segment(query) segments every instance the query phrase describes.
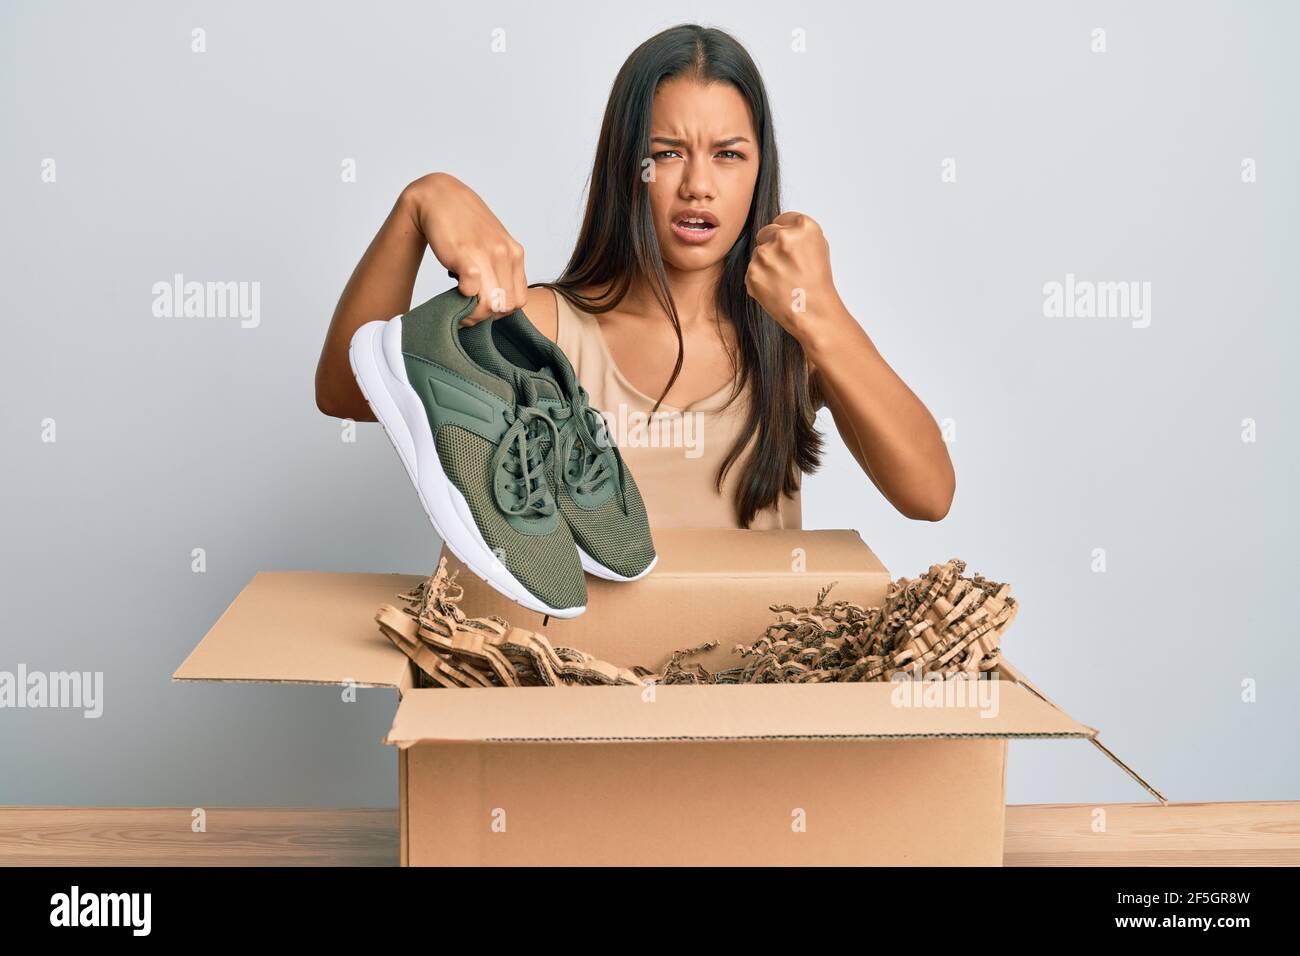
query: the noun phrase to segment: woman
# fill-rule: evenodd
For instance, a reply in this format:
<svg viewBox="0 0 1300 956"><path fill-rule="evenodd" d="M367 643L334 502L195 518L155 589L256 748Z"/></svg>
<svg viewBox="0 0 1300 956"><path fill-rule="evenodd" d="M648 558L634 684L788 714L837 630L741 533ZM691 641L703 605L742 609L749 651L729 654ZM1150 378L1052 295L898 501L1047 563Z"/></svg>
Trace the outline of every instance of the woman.
<svg viewBox="0 0 1300 956"><path fill-rule="evenodd" d="M316 375L317 407L330 416L374 421L349 369L348 344L358 326L407 312L425 245L459 282L460 293L481 297L465 323L494 319L520 310L569 357L595 408L601 409L645 499L652 526L801 527L799 477L820 464L821 439L813 424L817 408L828 405L843 440L881 494L910 519L939 520L948 512L956 485L951 461L932 415L880 355L841 300L832 281L828 244L815 221L797 212L779 213L779 169L773 126L763 82L746 50L723 31L682 24L648 39L630 55L614 81L601 128L584 219L570 263L555 282L528 285L522 248L470 187L442 171L408 184L346 285L327 334Z"/></svg>

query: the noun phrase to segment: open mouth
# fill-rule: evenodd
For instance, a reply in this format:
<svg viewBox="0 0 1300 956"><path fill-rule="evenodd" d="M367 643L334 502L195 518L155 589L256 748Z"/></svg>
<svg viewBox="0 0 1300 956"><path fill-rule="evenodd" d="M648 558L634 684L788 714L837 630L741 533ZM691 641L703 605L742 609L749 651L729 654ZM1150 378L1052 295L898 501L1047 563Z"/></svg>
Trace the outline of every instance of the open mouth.
<svg viewBox="0 0 1300 956"><path fill-rule="evenodd" d="M718 224L715 217L706 211L698 210L689 210L673 220L672 225L674 232L681 238L687 241L694 242L704 241L713 236L718 230Z"/></svg>

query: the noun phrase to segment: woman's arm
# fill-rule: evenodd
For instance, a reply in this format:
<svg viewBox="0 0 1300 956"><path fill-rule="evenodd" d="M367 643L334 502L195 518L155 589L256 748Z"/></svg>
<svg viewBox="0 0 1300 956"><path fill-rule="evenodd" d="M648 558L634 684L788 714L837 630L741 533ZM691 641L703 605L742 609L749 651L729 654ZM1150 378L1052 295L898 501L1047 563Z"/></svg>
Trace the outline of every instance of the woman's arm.
<svg viewBox="0 0 1300 956"><path fill-rule="evenodd" d="M349 367L348 349L352 336L361 325L373 320L385 320L409 311L414 284L426 244L415 222L412 184L403 191L350 277L337 304L324 341L315 376L316 401L318 409L326 415L363 421L376 421L360 391Z"/></svg>
<svg viewBox="0 0 1300 956"><path fill-rule="evenodd" d="M803 214L788 211L760 230L746 280L749 293L801 343L843 439L871 481L899 512L912 519L938 521L949 512L955 489L955 473L939 428L924 405L881 356L860 324L847 310L834 287L830 269L829 247L817 223Z"/></svg>
<svg viewBox="0 0 1300 956"><path fill-rule="evenodd" d="M948 513L955 491L955 473L939 428L925 406L886 362L855 318L842 307L830 315L808 316L810 331L801 341L830 408L839 433L868 477L901 514L913 519L939 521Z"/></svg>
<svg viewBox="0 0 1300 956"><path fill-rule="evenodd" d="M524 306L529 292L524 271L524 252L478 195L450 174L434 173L414 181L404 189L350 277L336 307L321 352L314 381L318 410L333 417L376 421L351 373L347 351L353 334L365 322L390 319L410 311L415 280L427 245L445 268L458 274L458 287L463 295L480 295L480 300L464 324L506 314Z"/></svg>

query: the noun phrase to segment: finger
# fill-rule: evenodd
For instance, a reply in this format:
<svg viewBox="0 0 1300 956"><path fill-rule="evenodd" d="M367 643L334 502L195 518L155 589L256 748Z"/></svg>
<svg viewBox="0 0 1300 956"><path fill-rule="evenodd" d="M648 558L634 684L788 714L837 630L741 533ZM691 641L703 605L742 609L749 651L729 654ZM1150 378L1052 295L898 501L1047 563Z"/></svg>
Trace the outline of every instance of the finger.
<svg viewBox="0 0 1300 956"><path fill-rule="evenodd" d="M770 241L781 231L782 226L774 222L760 228L755 235L755 247Z"/></svg>
<svg viewBox="0 0 1300 956"><path fill-rule="evenodd" d="M499 281L499 291L492 301L494 318L512 314L522 303L517 291L514 261L509 241L504 241L493 248L492 258L493 270Z"/></svg>
<svg viewBox="0 0 1300 956"><path fill-rule="evenodd" d="M462 326L470 325L492 316L492 291L501 288L491 265L476 257L462 272L458 286L460 293L468 297L479 296L475 306L462 322Z"/></svg>
<svg viewBox="0 0 1300 956"><path fill-rule="evenodd" d="M511 304L513 300L513 294L512 289L505 278L510 274L505 272L499 264L494 264L492 271L493 278L491 286L485 286L482 296L486 301L490 316L495 319L510 314L513 310Z"/></svg>
<svg viewBox="0 0 1300 956"><path fill-rule="evenodd" d="M525 271L524 256L524 251L521 245L516 244L512 271L515 290L519 309L526 305L529 290Z"/></svg>

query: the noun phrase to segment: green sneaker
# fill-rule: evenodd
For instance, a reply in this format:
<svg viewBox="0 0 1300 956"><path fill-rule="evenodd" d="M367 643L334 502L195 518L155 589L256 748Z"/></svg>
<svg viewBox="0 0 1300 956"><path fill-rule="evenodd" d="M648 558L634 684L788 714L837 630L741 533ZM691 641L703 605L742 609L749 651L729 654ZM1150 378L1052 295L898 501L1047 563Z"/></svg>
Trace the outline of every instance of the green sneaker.
<svg viewBox="0 0 1300 956"><path fill-rule="evenodd" d="M644 504L631 472L609 435L605 418L589 404L588 396L560 348L536 329L521 310L459 331L466 353L498 375L521 374L534 388L540 406L558 425L558 435L553 445L544 439L548 470L559 508L575 540L583 569L594 576L616 581L635 581L652 571L657 559Z"/></svg>
<svg viewBox="0 0 1300 956"><path fill-rule="evenodd" d="M474 308L478 297L465 297L454 287L398 317L364 324L353 336L349 352L352 370L369 404L397 450L432 525L447 547L470 569L498 591L536 612L571 619L586 610L586 582L574 539L559 511L546 472L548 446L560 436L557 425L541 407L531 379L516 369L503 375L476 362L466 353L457 334L460 320Z"/></svg>

